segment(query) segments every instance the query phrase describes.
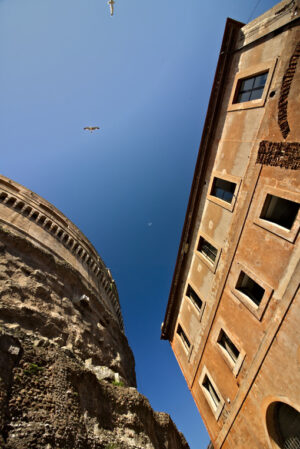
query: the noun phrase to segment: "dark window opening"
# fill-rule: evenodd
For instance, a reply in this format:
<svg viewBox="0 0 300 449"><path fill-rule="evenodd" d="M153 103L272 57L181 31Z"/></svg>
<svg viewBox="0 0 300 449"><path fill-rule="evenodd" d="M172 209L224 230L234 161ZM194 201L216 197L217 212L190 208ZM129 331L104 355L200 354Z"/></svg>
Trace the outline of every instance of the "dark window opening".
<svg viewBox="0 0 300 449"><path fill-rule="evenodd" d="M236 184L232 182L222 179L215 177L213 182L211 191L211 195L221 199L226 202L231 203L233 198L236 186Z"/></svg>
<svg viewBox="0 0 300 449"><path fill-rule="evenodd" d="M259 306L264 295L265 291L261 286L252 279L245 273L241 271L236 287L236 289L244 294L248 297L258 306Z"/></svg>
<svg viewBox="0 0 300 449"><path fill-rule="evenodd" d="M59 230L57 234L57 237L60 238L61 238L62 234L63 234L63 230Z"/></svg>
<svg viewBox="0 0 300 449"><path fill-rule="evenodd" d="M233 103L240 103L260 99L262 96L268 74L268 71L261 74L244 79L239 80L237 88L237 92Z"/></svg>
<svg viewBox="0 0 300 449"><path fill-rule="evenodd" d="M285 403L281 402L276 402L269 405L267 412L267 423L269 434L272 440L276 442L278 447L284 449L296 449L300 448L300 413L295 409L289 405Z"/></svg>
<svg viewBox="0 0 300 449"><path fill-rule="evenodd" d="M239 351L234 344L230 339L223 329L222 328L218 339L218 343L226 352L230 357L235 364L240 354L240 352Z"/></svg>
<svg viewBox="0 0 300 449"><path fill-rule="evenodd" d="M200 237L198 247L198 251L199 251L203 254L213 263L215 262L217 256L218 250L206 240L202 237Z"/></svg>
<svg viewBox="0 0 300 449"><path fill-rule="evenodd" d="M36 212L32 212L34 213L30 216L30 218L32 221L36 221L36 219L37 219L39 214L37 213L39 212L34 211Z"/></svg>
<svg viewBox="0 0 300 449"><path fill-rule="evenodd" d="M17 211L21 211L21 210L24 206L25 205L24 202L18 202L18 203L15 207L15 208Z"/></svg>
<svg viewBox="0 0 300 449"><path fill-rule="evenodd" d="M0 194L0 201L2 202L7 198L7 194L3 192Z"/></svg>
<svg viewBox="0 0 300 449"><path fill-rule="evenodd" d="M202 383L203 386L209 394L215 408L216 409L217 409L220 403L220 399L217 393L207 375L205 375L205 376Z"/></svg>
<svg viewBox="0 0 300 449"><path fill-rule="evenodd" d="M203 306L203 302L202 301L194 290L190 285L188 285L186 293L186 295L199 310L201 310L202 306Z"/></svg>
<svg viewBox="0 0 300 449"><path fill-rule="evenodd" d="M290 230L293 225L299 210L299 204L295 202L282 198L269 194L267 194L262 211L260 217L261 218L276 224Z"/></svg>
<svg viewBox="0 0 300 449"><path fill-rule="evenodd" d="M183 343L186 349L189 350L190 346L191 346L189 341L187 337L180 324L179 324L177 328L177 334L180 336Z"/></svg>
<svg viewBox="0 0 300 449"><path fill-rule="evenodd" d="M26 207L24 211L23 210L23 215L26 216L27 216L31 213L32 209L30 207Z"/></svg>
<svg viewBox="0 0 300 449"><path fill-rule="evenodd" d="M15 203L16 202L16 198L11 197L6 203L7 206L12 207Z"/></svg>
<svg viewBox="0 0 300 449"><path fill-rule="evenodd" d="M45 216L41 216L38 221L39 226L40 225L43 225L44 221L45 223L46 217Z"/></svg>

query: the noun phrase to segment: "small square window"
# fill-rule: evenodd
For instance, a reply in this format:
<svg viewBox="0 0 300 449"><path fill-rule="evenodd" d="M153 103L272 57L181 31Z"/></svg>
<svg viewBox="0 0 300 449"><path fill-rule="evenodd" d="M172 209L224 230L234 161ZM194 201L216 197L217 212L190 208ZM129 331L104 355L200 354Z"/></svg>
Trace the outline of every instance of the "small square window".
<svg viewBox="0 0 300 449"><path fill-rule="evenodd" d="M261 214L260 218L271 222L283 227L289 230L291 230L297 216L299 209L299 204L293 201L283 198L269 194L267 194Z"/></svg>
<svg viewBox="0 0 300 449"><path fill-rule="evenodd" d="M229 337L224 331L222 328L221 330L217 341L218 343L226 353L234 365L236 363L240 354L240 352L234 344Z"/></svg>
<svg viewBox="0 0 300 449"><path fill-rule="evenodd" d="M246 68L236 73L232 88L228 107L228 111L233 111L264 107L271 84L275 68L277 63L277 59L273 59L249 66Z"/></svg>
<svg viewBox="0 0 300 449"><path fill-rule="evenodd" d="M209 395L210 396L211 402L216 411L220 403L220 399L210 380L207 375L205 375L202 384L204 388L205 388Z"/></svg>
<svg viewBox="0 0 300 449"><path fill-rule="evenodd" d="M219 261L222 250L220 246L215 243L212 239L201 231L200 231L198 235L197 245L195 251L195 253L200 260L213 272L215 272Z"/></svg>
<svg viewBox="0 0 300 449"><path fill-rule="evenodd" d="M259 320L261 320L274 290L254 272L246 266L238 262L233 265L232 270L233 276L232 283L233 287L231 289L234 296L238 298L251 313Z"/></svg>
<svg viewBox="0 0 300 449"><path fill-rule="evenodd" d="M198 251L204 255L211 263L215 263L218 252L217 248L216 248L205 239L204 237L200 236L198 247Z"/></svg>
<svg viewBox="0 0 300 449"><path fill-rule="evenodd" d="M300 193L294 191L286 190L271 186L265 185L260 191L255 208L257 211L253 220L255 224L279 236L292 243L294 243L298 235L300 224Z"/></svg>
<svg viewBox="0 0 300 449"><path fill-rule="evenodd" d="M194 290L189 284L186 291L186 295L191 301L194 305L199 311L202 309L203 305L203 301L202 301Z"/></svg>
<svg viewBox="0 0 300 449"><path fill-rule="evenodd" d="M208 188L207 199L232 212L234 208L237 196L241 181L241 178L238 177L231 174L213 171Z"/></svg>
<svg viewBox="0 0 300 449"><path fill-rule="evenodd" d="M227 180L218 178L219 177L214 177L212 188L210 194L211 195L229 203L231 203L233 198L236 187L236 183L231 182Z"/></svg>
<svg viewBox="0 0 300 449"><path fill-rule="evenodd" d="M232 372L234 376L237 376L240 370L246 355L245 351L236 344L237 339L231 332L223 330L223 326L217 326L216 331L214 331L214 341L217 345L217 347L222 357Z"/></svg>
<svg viewBox="0 0 300 449"><path fill-rule="evenodd" d="M241 292L248 297L251 301L255 303L256 306L259 306L264 295L265 291L262 287L245 273L241 270L236 287L237 290Z"/></svg>
<svg viewBox="0 0 300 449"><path fill-rule="evenodd" d="M183 345L188 352L191 346L190 342L182 328L180 324L178 324L177 329L177 333L180 337L183 344Z"/></svg>
<svg viewBox="0 0 300 449"><path fill-rule="evenodd" d="M240 79L237 85L237 89L233 103L241 103L258 99L262 97L264 89L268 74L268 71L245 79Z"/></svg>
<svg viewBox="0 0 300 449"><path fill-rule="evenodd" d="M209 405L216 420L218 420L219 417L225 404L225 402L221 395L206 366L204 366L199 379L199 385Z"/></svg>

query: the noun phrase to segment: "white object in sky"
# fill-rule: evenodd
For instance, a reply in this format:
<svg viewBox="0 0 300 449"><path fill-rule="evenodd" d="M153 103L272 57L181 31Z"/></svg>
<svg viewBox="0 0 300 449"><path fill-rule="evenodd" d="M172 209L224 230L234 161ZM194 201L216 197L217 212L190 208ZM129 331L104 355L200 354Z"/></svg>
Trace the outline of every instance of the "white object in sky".
<svg viewBox="0 0 300 449"><path fill-rule="evenodd" d="M115 1L113 0L109 0L108 3L108 4L110 7L110 15L113 16L114 12L114 7Z"/></svg>

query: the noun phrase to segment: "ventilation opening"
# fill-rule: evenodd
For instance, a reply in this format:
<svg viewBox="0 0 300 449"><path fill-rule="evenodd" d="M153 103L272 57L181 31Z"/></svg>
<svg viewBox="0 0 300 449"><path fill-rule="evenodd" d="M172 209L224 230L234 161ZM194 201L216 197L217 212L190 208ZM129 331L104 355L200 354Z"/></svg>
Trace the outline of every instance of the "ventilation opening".
<svg viewBox="0 0 300 449"><path fill-rule="evenodd" d="M40 225L43 225L44 221L45 223L46 217L45 216L41 216L38 221L39 226Z"/></svg>
<svg viewBox="0 0 300 449"><path fill-rule="evenodd" d="M23 212L23 215L26 216L27 216L31 213L32 209L32 208L28 206L28 208L27 206Z"/></svg>
<svg viewBox="0 0 300 449"><path fill-rule="evenodd" d="M180 324L179 324L177 328L177 333L180 337L183 344L188 351L190 347L191 346L189 341L187 337Z"/></svg>
<svg viewBox="0 0 300 449"><path fill-rule="evenodd" d="M25 205L24 202L19 202L15 207L16 210L20 212L21 210L24 206Z"/></svg>
<svg viewBox="0 0 300 449"><path fill-rule="evenodd" d="M202 237L200 237L198 247L198 251L202 253L205 257L209 259L210 262L214 263L216 259L218 251L217 249L206 240Z"/></svg>
<svg viewBox="0 0 300 449"><path fill-rule="evenodd" d="M231 203L233 198L236 187L236 184L232 182L219 178L215 177L213 181L211 192L210 194L229 203Z"/></svg>
<svg viewBox="0 0 300 449"><path fill-rule="evenodd" d="M60 238L61 238L62 234L63 234L63 230L59 230L57 234L57 237Z"/></svg>
<svg viewBox="0 0 300 449"><path fill-rule="evenodd" d="M239 351L231 340L228 336L224 331L222 328L218 339L218 343L222 348L230 359L235 365L240 354L240 352Z"/></svg>
<svg viewBox="0 0 300 449"><path fill-rule="evenodd" d="M241 292L248 297L251 301L255 303L255 305L259 306L264 295L265 291L259 284L252 279L245 273L241 270L236 287L237 290Z"/></svg>
<svg viewBox="0 0 300 449"><path fill-rule="evenodd" d="M265 202L261 213L260 218L271 222L290 230L293 225L299 210L299 204L295 202L282 198L269 194L267 194Z"/></svg>
<svg viewBox="0 0 300 449"><path fill-rule="evenodd" d="M7 194L3 192L0 194L0 202L2 202L7 198Z"/></svg>
<svg viewBox="0 0 300 449"><path fill-rule="evenodd" d="M30 219L33 221L37 221L35 220L37 219L39 214L37 213L39 212L35 212L31 215Z"/></svg>
<svg viewBox="0 0 300 449"><path fill-rule="evenodd" d="M11 197L6 203L7 206L12 207L15 203L16 202L16 198Z"/></svg>
<svg viewBox="0 0 300 449"><path fill-rule="evenodd" d="M205 375L202 384L203 386L208 393L212 403L214 409L217 410L217 409L221 402L219 397L216 391L207 375Z"/></svg>
<svg viewBox="0 0 300 449"><path fill-rule="evenodd" d="M188 285L186 293L186 295L196 307L200 310L201 310L203 305L203 301L202 301L194 290L190 285Z"/></svg>

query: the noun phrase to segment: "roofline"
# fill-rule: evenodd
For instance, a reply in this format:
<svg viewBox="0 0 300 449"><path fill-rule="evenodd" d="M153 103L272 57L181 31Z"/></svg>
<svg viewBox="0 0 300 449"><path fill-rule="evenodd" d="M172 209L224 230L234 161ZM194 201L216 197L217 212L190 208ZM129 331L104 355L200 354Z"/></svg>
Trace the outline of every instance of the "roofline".
<svg viewBox="0 0 300 449"><path fill-rule="evenodd" d="M187 258L184 256L187 254L186 247L189 243L197 216L198 205L203 184L204 179L203 175L205 171L209 153L210 144L213 138L215 128L213 125L218 118L223 97L224 89L222 89L228 72L228 68L231 62L232 54L233 49L240 30L245 24L234 20L230 18L227 18L222 42L215 74L205 120L192 184L184 223L174 272L164 321L162 325L161 334L161 339L170 340L172 324L173 311L177 304L176 295L179 288L182 275L184 271Z"/></svg>

